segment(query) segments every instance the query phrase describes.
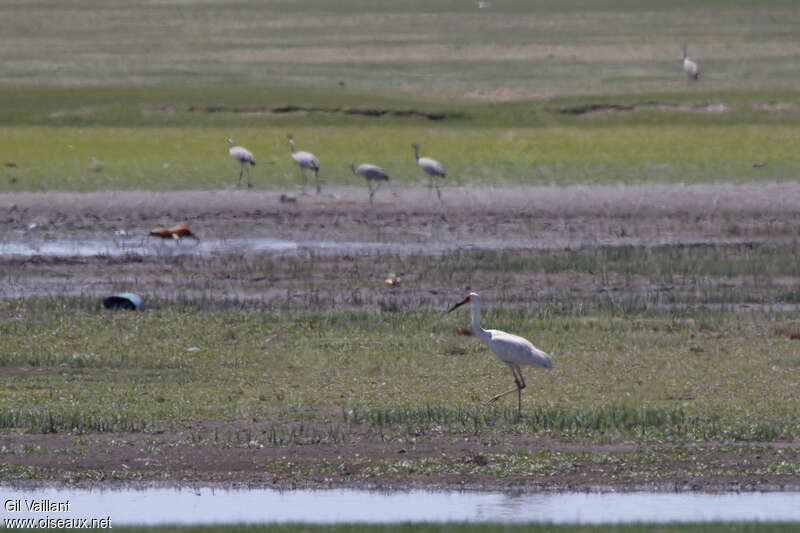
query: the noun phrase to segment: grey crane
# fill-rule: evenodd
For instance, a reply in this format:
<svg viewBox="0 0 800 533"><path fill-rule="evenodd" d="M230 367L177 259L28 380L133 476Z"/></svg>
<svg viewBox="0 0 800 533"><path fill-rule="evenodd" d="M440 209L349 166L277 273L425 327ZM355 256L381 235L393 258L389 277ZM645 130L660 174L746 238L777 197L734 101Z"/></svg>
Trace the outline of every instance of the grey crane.
<svg viewBox="0 0 800 533"><path fill-rule="evenodd" d="M352 163L350 163L350 167L354 175L362 176L366 180L369 191L369 199L371 206L373 203L374 195L383 183L389 181L389 175L385 170L378 166L366 163L362 164L357 167Z"/></svg>
<svg viewBox="0 0 800 533"><path fill-rule="evenodd" d="M319 160L312 153L304 151L297 151L294 143L292 134L288 134L288 143L291 150L291 156L298 166L303 178L303 190L305 190L306 177L304 169L309 169L314 172L316 183L316 190L317 194L321 194L321 184L319 176L320 164Z"/></svg>
<svg viewBox="0 0 800 533"><path fill-rule="evenodd" d="M444 179L446 176L443 166L437 160L427 157L419 157L419 145L415 143L411 145L414 150L414 156L418 165L429 178L429 188L435 188L439 199L441 202L441 191L437 179Z"/></svg>

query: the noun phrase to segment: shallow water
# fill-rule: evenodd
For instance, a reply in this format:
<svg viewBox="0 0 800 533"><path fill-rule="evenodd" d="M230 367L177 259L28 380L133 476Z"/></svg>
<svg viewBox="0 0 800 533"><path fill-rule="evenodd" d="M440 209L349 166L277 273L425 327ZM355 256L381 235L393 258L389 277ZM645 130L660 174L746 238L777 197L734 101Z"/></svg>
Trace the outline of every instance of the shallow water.
<svg viewBox="0 0 800 533"><path fill-rule="evenodd" d="M183 242L143 240L48 240L8 242L0 243L0 255L19 256L77 257L134 255L147 256L197 254L237 254L243 252L274 252L283 253L311 249L375 249L383 246L378 243L353 243L313 242L303 243L272 239L227 239L225 240L206 240L198 242L187 240Z"/></svg>
<svg viewBox="0 0 800 533"><path fill-rule="evenodd" d="M163 488L86 490L45 488L25 489L2 487L3 518L110 518L112 525L139 524L268 523L301 521L310 523L377 522L383 523L468 521L476 522L604 523L714 521L800 521L800 492L690 493L573 493L569 492L509 494L505 493L428 491L420 490L385 492L342 489L280 491L268 489ZM28 502L43 500L63 505L69 501L69 512L46 511L28 512Z"/></svg>
<svg viewBox="0 0 800 533"><path fill-rule="evenodd" d="M264 238L242 238L238 239L212 239L199 241L187 240L180 242L145 239L113 240L52 240L44 239L24 241L12 241L0 242L0 256L14 256L31 257L35 256L62 257L121 256L127 255L142 256L166 256L191 254L200 255L239 255L251 253L290 253L313 252L323 254L366 253L381 251L399 253L416 253L468 248L494 249L527 247L531 243L502 243L495 241L479 242L415 243L361 242L318 241L292 241Z"/></svg>

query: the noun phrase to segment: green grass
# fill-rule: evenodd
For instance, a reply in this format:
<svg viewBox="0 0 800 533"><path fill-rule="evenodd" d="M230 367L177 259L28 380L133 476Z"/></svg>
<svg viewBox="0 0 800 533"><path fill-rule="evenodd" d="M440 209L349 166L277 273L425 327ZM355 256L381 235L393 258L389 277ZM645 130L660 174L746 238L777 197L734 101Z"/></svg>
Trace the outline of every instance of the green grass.
<svg viewBox="0 0 800 533"><path fill-rule="evenodd" d="M602 279L615 275L624 280L645 279L654 282L696 282L712 279L748 278L755 281L768 281L781 277L800 277L800 250L795 243L783 244L766 244L670 246L612 246L541 253L529 253L510 250L468 250L452 252L427 264L421 255L398 259L401 267L411 269L411 265L422 265L429 279L451 279L455 276L459 283L473 281L462 277L478 270L482 276L507 275L538 272L546 274L573 273L591 274Z"/></svg>
<svg viewBox="0 0 800 533"><path fill-rule="evenodd" d="M284 313L172 310L126 313L47 310L23 299L1 303L0 375L6 374L2 425L36 431L158 431L192 419L238 419L285 416L301 421L307 408L320 413L310 428L325 438L346 439L347 428L356 425L406 427L408 423L439 425L457 433L497 425L512 414L481 407L481 402L510 383L510 374L477 339L453 334L454 327L465 323L467 317L427 311L385 313L356 311ZM552 316L545 310L490 310L483 319L491 326L522 334L554 354L555 372L527 372L531 386L525 395L525 417L512 420L521 431L608 438L627 434L648 438L649 431L661 438L693 438L774 439L797 435L796 342L783 333L793 327L791 320L775 316L703 312L695 321L688 312L680 319L666 312L649 316ZM277 440L292 429L274 427Z"/></svg>
<svg viewBox="0 0 800 533"><path fill-rule="evenodd" d="M619 115L580 116L564 115L553 110L587 104L587 99L570 98L522 104L429 103L418 98L345 95L307 91L259 91L240 89L65 88L0 87L0 131L5 139L0 157L0 191L139 189L166 190L226 188L233 186L239 168L227 153L229 136L255 153L259 164L251 171L257 188L293 188L300 179L286 144L286 133L294 133L299 148L314 152L321 161L323 178L330 185L360 185L362 180L350 174L349 162L371 162L385 167L395 183L408 184L422 180L409 145L414 141L423 144L423 155L433 155L445 165L450 181L458 184L506 182L532 184L746 181L793 179L800 166L797 150L800 99L797 94L768 92L590 98L588 102L642 105L652 100L678 105L723 101L731 107L728 113L705 113L644 108ZM439 122L416 116L373 117L325 112L283 116L230 113L188 112L191 108L272 109L290 105L326 109L362 109L413 110L447 116ZM796 106L780 113L755 108L772 100ZM100 171L92 165L93 158L103 162Z"/></svg>
<svg viewBox="0 0 800 533"><path fill-rule="evenodd" d="M800 13L789 0L754 6L750 1L627 0L499 1L489 10L477 10L473 2L291 2L179 3L17 0L1 5L0 192L218 189L232 187L239 169L227 154L227 136L254 151L259 163L251 174L258 189L293 190L299 179L286 147L286 133L319 157L326 185L362 185L348 170L349 162L381 164L400 187L421 181L409 144L416 142L444 164L454 184L689 183L793 180L800 168L800 99L795 32ZM181 438L192 445L247 446L253 439L270 447L319 443L343 445L365 437L405 443L417 435L456 440L466 435L532 434L598 442L773 441L800 437L796 320L779 313L728 313L739 303L781 304L800 301L796 289L780 280L798 277L796 244L674 248L604 248L532 255L481 251L439 256L372 257L353 274L331 270L325 282L313 277L318 258L241 259L231 271L269 273L262 285L301 289L302 298L266 302L218 301L207 269L214 259L180 257L168 264L201 273L186 278L208 298L164 292L147 313L100 312L95 297L0 300L0 428L37 433L160 433L204 421ZM530 372L523 415L507 405L488 409L481 402L510 385L510 374L478 340L453 333L468 321L465 313L445 315L438 297L370 290L385 272L385 263L404 273L404 287L501 287L484 323L524 335L555 355L554 373ZM367 476L416 473L543 474L595 463L618 469L616 457L547 452L379 461L358 465ZM531 274L589 280L589 290L566 297L514 279ZM682 41L702 66L702 82L688 83L679 68ZM3 477L48 477L38 466L0 465ZM797 475L796 456L748 472ZM71 472L75 479L135 479L139 472ZM652 453L638 460L635 475L657 474ZM33 448L0 448L8 456L38 453ZM757 530L761 525L721 526L717 529ZM273 112L286 105L304 108L295 113ZM738 224L733 216L726 231L735 238ZM647 285L621 294L605 289ZM388 110L379 117L351 111ZM457 530L481 530L483 526L453 525ZM634 531L634 526L587 530ZM775 230L793 236L791 223ZM662 294L656 284L676 285ZM588 105L603 112L580 113Z"/></svg>
<svg viewBox="0 0 800 533"><path fill-rule="evenodd" d="M231 186L238 170L227 154L224 139L230 136L256 153L259 162L253 177L258 188L293 188L299 179L285 144L285 134L293 131L301 148L314 152L322 162L322 176L329 185L362 184L348 171L347 163L367 161L384 166L397 184L420 181L408 144L420 141L424 153L441 160L454 183L599 183L792 180L800 167L796 148L800 118L796 44L791 37L800 15L788 0L755 7L744 1L703 4L649 0L642 2L503 2L481 11L471 2L405 3L346 0L333 9L323 2L259 2L167 4L139 1L123 5L87 0L65 6L46 1L5 3L0 9L4 37L0 58L5 67L0 87L0 161L17 165L0 169L0 191L135 189L214 189ZM705 74L701 83L689 84L680 70L680 43L687 41ZM444 115L442 121L406 116L368 117L331 112L353 109L413 110ZM575 115L558 111L589 105L633 106L632 111ZM264 110L292 105L317 110L298 114L264 114ZM723 103L726 112L688 111L679 108ZM494 96L492 101L464 97L477 91ZM101 171L88 170L93 157L105 163ZM508 91L516 101L501 103Z"/></svg>
<svg viewBox="0 0 800 533"><path fill-rule="evenodd" d="M755 125L739 128L709 126L690 128L665 126L611 127L586 131L579 128L517 129L438 129L431 126L394 128L390 126L294 128L269 126L262 128L72 128L18 127L1 129L5 139L2 159L17 166L0 170L0 191L75 191L136 189L157 190L216 189L235 186L239 166L227 155L226 137L231 136L255 153L259 164L251 172L255 187L269 189L295 188L300 178L286 145L286 133L291 130L302 149L314 152L322 163L321 175L328 185L362 185L363 180L349 173L348 163L372 162L386 168L395 184L408 185L424 180L415 164L410 143L423 143L423 152L444 162L451 183L532 184L613 183L744 181L781 181L793 179L800 165L795 147L797 139L796 127ZM93 157L104 163L100 171L92 169ZM767 163L763 168L754 168L753 163Z"/></svg>

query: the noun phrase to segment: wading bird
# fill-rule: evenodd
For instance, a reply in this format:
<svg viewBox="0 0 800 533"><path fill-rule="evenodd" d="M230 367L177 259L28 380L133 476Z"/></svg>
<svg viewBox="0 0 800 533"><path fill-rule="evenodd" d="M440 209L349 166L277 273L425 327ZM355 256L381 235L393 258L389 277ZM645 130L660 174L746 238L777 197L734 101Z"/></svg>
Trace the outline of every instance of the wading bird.
<svg viewBox="0 0 800 533"><path fill-rule="evenodd" d="M310 169L314 172L316 183L316 190L317 194L321 194L321 185L319 177L320 164L318 159L311 153L303 151L297 151L293 139L292 134L288 134L288 143L291 150L291 155L293 159L297 164L303 177L303 191L305 191L306 177L304 169Z"/></svg>
<svg viewBox="0 0 800 533"><path fill-rule="evenodd" d="M384 181L388 182L389 178L388 173L380 167L370 164L362 164L357 167L352 163L350 163L350 167L354 175L358 175L366 179L369 190L369 201L372 206L375 192L378 190Z"/></svg>
<svg viewBox="0 0 800 533"><path fill-rule="evenodd" d="M241 185L242 174L247 170L247 183L248 187L251 187L249 175L249 168L247 165L256 166L256 161L254 155L248 150L240 146L235 146L235 141L231 138L226 139L231 146L229 150L230 156L234 158L240 165L240 172L238 185Z"/></svg>
<svg viewBox="0 0 800 533"><path fill-rule="evenodd" d="M683 46L683 69L689 78L696 80L698 80L700 75L698 65L687 56L687 46L685 43Z"/></svg>
<svg viewBox="0 0 800 533"><path fill-rule="evenodd" d="M482 339L501 361L508 365L514 376L516 387L491 397L486 403L494 403L502 397L513 392L518 392L518 408L521 413L521 392L526 386L521 370L522 365L551 369L553 365L548 354L535 347L525 338L498 330L484 330L480 325L480 311L481 299L477 293L471 292L460 302L452 306L448 313L465 304L472 303L472 328L476 336Z"/></svg>
<svg viewBox="0 0 800 533"><path fill-rule="evenodd" d="M429 188L435 188L440 201L441 199L441 193L439 185L436 181L436 178L445 178L446 174L441 164L437 160L426 157L419 157L419 145L415 143L411 145L414 150L415 158L418 165L429 177Z"/></svg>

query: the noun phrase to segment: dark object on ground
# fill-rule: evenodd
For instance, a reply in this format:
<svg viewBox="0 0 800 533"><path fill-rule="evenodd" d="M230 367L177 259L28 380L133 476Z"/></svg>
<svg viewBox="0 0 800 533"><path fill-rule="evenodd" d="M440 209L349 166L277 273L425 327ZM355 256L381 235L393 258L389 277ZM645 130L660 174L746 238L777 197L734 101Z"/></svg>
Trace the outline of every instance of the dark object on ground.
<svg viewBox="0 0 800 533"><path fill-rule="evenodd" d="M143 310L144 308L142 299L139 295L132 293L121 293L107 297L102 300L103 304L106 309L117 310L121 309L128 310Z"/></svg>

